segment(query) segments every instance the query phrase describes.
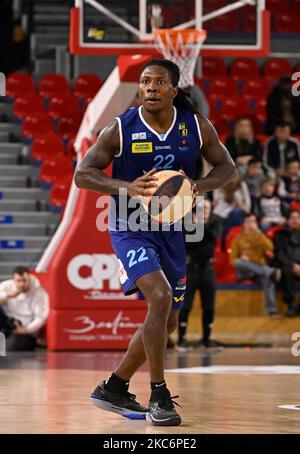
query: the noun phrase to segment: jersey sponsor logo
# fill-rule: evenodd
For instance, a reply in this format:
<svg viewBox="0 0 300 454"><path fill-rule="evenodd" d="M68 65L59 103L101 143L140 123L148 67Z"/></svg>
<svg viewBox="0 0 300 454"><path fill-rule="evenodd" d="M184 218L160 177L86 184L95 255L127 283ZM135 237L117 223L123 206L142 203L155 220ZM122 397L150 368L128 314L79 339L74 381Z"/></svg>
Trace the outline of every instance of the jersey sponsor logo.
<svg viewBox="0 0 300 454"><path fill-rule="evenodd" d="M182 295L178 297L174 296L174 301L177 303L182 302L184 298L185 294L184 292Z"/></svg>
<svg viewBox="0 0 300 454"><path fill-rule="evenodd" d="M152 153L153 151L153 146L152 142L139 142L137 143L132 143L132 153Z"/></svg>
<svg viewBox="0 0 300 454"><path fill-rule="evenodd" d="M155 145L155 150L171 150L171 145L167 145L161 146L162 145L157 145L156 147Z"/></svg>
<svg viewBox="0 0 300 454"><path fill-rule="evenodd" d="M181 151L187 151L189 149L188 142L186 140L182 140L180 143L179 147L177 148Z"/></svg>
<svg viewBox="0 0 300 454"><path fill-rule="evenodd" d="M186 123L184 122L180 122L179 125L179 135L182 136L188 136L188 128L187 130Z"/></svg>
<svg viewBox="0 0 300 454"><path fill-rule="evenodd" d="M179 280L176 284L175 290L185 290L186 288L186 276L183 277L183 278Z"/></svg>
<svg viewBox="0 0 300 454"><path fill-rule="evenodd" d="M147 136L146 132L143 132L139 133L133 133L132 136L132 140L144 140L148 137Z"/></svg>

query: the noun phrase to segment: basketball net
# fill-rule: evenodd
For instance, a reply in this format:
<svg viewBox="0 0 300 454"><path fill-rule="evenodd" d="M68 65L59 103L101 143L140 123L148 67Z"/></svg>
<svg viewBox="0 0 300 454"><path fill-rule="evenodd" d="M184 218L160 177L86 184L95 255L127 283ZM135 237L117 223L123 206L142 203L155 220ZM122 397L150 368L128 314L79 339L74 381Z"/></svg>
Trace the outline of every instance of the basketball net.
<svg viewBox="0 0 300 454"><path fill-rule="evenodd" d="M199 54L201 46L206 37L206 30L188 29L183 30L167 29L156 29L154 32L154 43L156 50L163 54L166 59L170 60L178 65L180 69L180 75L179 87L184 88L194 85L194 72L197 58Z"/></svg>

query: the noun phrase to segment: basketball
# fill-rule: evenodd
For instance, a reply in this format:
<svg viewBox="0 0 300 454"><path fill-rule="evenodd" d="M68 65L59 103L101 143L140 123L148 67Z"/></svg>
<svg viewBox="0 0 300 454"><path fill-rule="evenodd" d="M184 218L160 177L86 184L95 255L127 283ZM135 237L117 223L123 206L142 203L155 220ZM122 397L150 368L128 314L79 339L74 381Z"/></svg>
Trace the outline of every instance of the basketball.
<svg viewBox="0 0 300 454"><path fill-rule="evenodd" d="M155 175L158 177L157 183L159 187L153 188L153 192L152 196L143 197L143 205L153 219L154 219L160 223L174 223L182 218L191 210L193 202L193 192L188 178L177 171L169 170L158 171Z"/></svg>

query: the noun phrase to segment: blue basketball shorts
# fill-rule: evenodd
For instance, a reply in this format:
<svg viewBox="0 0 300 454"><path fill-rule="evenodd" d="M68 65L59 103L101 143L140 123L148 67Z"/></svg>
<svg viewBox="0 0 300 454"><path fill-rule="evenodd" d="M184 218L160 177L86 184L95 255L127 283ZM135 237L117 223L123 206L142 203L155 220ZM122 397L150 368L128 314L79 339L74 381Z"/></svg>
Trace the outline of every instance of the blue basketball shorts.
<svg viewBox="0 0 300 454"><path fill-rule="evenodd" d="M142 276L154 271L161 270L163 271L173 291L173 296L172 309L180 309L183 303L186 286L186 262L184 238L182 231L163 231L155 232L149 231L145 232L141 231L136 232L128 231L111 231L110 234L113 248L119 262L119 272L120 280L125 296L139 291L139 298L145 299L136 285L136 281Z"/></svg>

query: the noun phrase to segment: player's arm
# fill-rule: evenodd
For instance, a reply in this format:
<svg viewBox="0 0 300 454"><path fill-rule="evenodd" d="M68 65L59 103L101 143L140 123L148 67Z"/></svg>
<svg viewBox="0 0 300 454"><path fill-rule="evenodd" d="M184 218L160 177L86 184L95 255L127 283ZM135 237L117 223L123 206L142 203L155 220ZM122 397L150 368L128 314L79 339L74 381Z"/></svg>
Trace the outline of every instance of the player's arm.
<svg viewBox="0 0 300 454"><path fill-rule="evenodd" d="M201 150L203 156L213 167L206 177L200 179L195 181L197 188L198 194L203 194L221 187L233 180L237 175L237 171L234 163L227 149L220 141L216 131L210 121L201 115L197 115L198 120L200 127L203 143Z"/></svg>
<svg viewBox="0 0 300 454"><path fill-rule="evenodd" d="M96 143L91 146L78 166L76 170L74 180L77 187L101 193L110 194L118 194L120 188L126 188L130 196L139 195L148 195L147 188L156 186L154 182L156 178L153 174L157 171L153 168L151 171L131 182L112 178L108 176L103 172L111 163L120 150L119 128L117 120L114 121L102 131Z"/></svg>

